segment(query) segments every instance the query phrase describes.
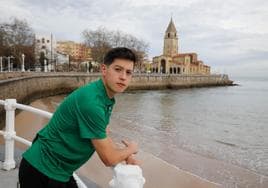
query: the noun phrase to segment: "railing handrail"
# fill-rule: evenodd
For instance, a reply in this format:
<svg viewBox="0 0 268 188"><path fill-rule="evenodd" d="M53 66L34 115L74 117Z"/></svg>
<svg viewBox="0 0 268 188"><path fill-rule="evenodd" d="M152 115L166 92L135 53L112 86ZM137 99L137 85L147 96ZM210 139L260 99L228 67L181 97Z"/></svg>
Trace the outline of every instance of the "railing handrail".
<svg viewBox="0 0 268 188"><path fill-rule="evenodd" d="M14 124L15 113L14 113L17 108L26 111L31 112L49 119L51 118L53 114L44 110L41 110L37 108L30 106L22 104L17 103L15 99L8 99L4 100L0 100L0 105L4 105L6 112L6 131L0 130L0 135L3 135L5 140L5 160L3 164L3 169L8 170L15 168L14 151L14 140L15 140L29 146L33 143L21 137L17 136L15 131ZM87 187L79 177L74 173L73 176L77 183L79 188L87 188Z"/></svg>
<svg viewBox="0 0 268 188"><path fill-rule="evenodd" d="M26 111L31 112L36 114L50 119L52 117L53 113L48 112L44 110L39 109L31 106L18 103L14 103L16 104L13 104L13 107ZM2 100L0 100L0 105L5 105L6 103L6 101Z"/></svg>

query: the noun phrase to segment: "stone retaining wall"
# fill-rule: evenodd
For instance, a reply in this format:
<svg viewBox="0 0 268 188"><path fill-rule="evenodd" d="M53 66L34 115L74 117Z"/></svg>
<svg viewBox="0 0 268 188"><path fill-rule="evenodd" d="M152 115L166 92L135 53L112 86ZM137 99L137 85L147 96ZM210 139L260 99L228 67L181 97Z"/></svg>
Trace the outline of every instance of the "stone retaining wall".
<svg viewBox="0 0 268 188"><path fill-rule="evenodd" d="M22 73L18 72L11 73L0 73L0 99L4 100L8 98L15 98L20 103L27 104L35 100L40 98L45 97L68 93L81 86L89 82L96 80L100 78L100 74L69 73L36 73L26 72ZM196 75L192 76L180 75L170 75L148 74L143 74L139 75L134 75L129 90L146 89L156 89L179 88L195 87L212 86L217 86L232 85L232 81L229 80L227 75L212 75L208 76ZM5 119L3 106L0 106L0 129L1 127L1 123Z"/></svg>

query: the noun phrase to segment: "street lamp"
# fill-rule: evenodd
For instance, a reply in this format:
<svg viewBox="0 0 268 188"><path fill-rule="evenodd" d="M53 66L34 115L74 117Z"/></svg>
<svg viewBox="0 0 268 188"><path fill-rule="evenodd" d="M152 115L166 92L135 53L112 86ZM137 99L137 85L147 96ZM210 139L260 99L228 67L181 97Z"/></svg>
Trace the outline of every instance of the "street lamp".
<svg viewBox="0 0 268 188"><path fill-rule="evenodd" d="M70 57L68 53L67 57L68 61L68 70L70 73Z"/></svg>
<svg viewBox="0 0 268 188"><path fill-rule="evenodd" d="M3 68L2 69L3 65L2 63L3 57L0 57L0 72L2 72L2 70Z"/></svg>
<svg viewBox="0 0 268 188"><path fill-rule="evenodd" d="M8 61L8 72L10 72L10 57L9 56L7 57Z"/></svg>
<svg viewBox="0 0 268 188"><path fill-rule="evenodd" d="M56 72L57 63L58 59L58 54L55 54L54 58L55 56L54 61L54 72Z"/></svg>
<svg viewBox="0 0 268 188"><path fill-rule="evenodd" d="M45 58L44 63L44 72L47 72L47 60Z"/></svg>
<svg viewBox="0 0 268 188"><path fill-rule="evenodd" d="M21 71L24 72L25 71L24 62L25 56L22 52L22 67Z"/></svg>
<svg viewBox="0 0 268 188"><path fill-rule="evenodd" d="M13 72L13 63L11 63L11 59L15 59L14 58L12 55L7 57L8 61L8 72L12 71L11 70L11 68Z"/></svg>

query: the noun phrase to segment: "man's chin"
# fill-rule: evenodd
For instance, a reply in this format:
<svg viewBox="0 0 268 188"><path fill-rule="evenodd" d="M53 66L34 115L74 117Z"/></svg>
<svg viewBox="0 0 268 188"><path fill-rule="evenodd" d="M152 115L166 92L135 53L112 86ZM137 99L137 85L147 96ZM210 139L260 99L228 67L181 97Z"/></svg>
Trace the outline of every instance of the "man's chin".
<svg viewBox="0 0 268 188"><path fill-rule="evenodd" d="M117 91L117 93L121 93L125 91L127 88L118 88Z"/></svg>
<svg viewBox="0 0 268 188"><path fill-rule="evenodd" d="M118 91L118 93L122 93L127 89L122 89Z"/></svg>
<svg viewBox="0 0 268 188"><path fill-rule="evenodd" d="M126 89L126 87L125 87L113 86L115 87L111 87L110 90L115 94L124 92Z"/></svg>

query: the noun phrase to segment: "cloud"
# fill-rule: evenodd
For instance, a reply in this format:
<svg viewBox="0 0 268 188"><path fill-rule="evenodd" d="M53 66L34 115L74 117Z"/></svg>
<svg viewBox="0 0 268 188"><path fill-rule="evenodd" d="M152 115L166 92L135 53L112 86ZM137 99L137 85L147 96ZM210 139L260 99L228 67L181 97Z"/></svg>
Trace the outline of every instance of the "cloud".
<svg viewBox="0 0 268 188"><path fill-rule="evenodd" d="M105 0L78 0L74 1L68 0L56 1L48 0L44 1L38 0L1 0L0 8L1 16L0 21L7 21L10 17L15 16L22 19L26 19L36 32L42 34L48 34L53 33L58 40L71 40L82 41L81 32L86 29L96 29L101 26L111 30L120 30L124 32L129 33L150 43L150 57L162 54L164 33L169 22L171 15L178 31L179 39L179 47L181 52L194 52L198 53L200 59L212 67L226 67L234 65L246 65L254 67L255 62L262 62L256 66L264 66L267 60L268 38L268 26L265 21L268 20L268 1L264 0L245 0L241 1L225 0L191 0L187 1L181 0L167 0L163 1L157 0L115 0L111 1Z"/></svg>

